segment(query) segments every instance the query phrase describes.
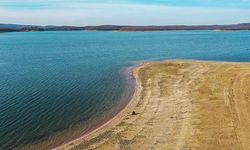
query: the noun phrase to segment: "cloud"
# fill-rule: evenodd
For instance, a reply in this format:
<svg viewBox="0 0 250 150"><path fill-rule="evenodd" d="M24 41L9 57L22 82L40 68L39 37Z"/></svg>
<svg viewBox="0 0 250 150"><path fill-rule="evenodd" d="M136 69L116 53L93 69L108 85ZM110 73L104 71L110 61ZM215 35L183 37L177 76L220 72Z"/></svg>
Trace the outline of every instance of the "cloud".
<svg viewBox="0 0 250 150"><path fill-rule="evenodd" d="M185 24L189 25L200 24L224 24L245 22L249 22L250 10L246 9L218 8L187 7L168 6L160 5L134 4L112 4L87 3L79 5L69 5L59 9L35 9L37 10L24 9L20 11L15 11L7 9L0 9L0 22L5 23L33 24L46 25L50 24L59 25L97 25L106 24L129 25L168 25Z"/></svg>
<svg viewBox="0 0 250 150"><path fill-rule="evenodd" d="M25 9L60 9L65 8L82 5L89 4L127 4L131 5L133 4L154 5L158 5L186 7L201 7L222 8L245 8L249 9L250 7L250 0L1 0L0 3L0 8L5 9L16 9L20 10Z"/></svg>

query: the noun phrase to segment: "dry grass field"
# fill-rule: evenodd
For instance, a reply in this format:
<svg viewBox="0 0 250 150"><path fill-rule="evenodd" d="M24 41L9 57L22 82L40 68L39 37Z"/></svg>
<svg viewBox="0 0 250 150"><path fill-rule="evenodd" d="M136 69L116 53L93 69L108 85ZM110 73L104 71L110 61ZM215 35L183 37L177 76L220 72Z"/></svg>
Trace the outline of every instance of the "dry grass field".
<svg viewBox="0 0 250 150"><path fill-rule="evenodd" d="M150 149L163 150L250 150L250 64L238 63L207 62L185 61L169 61L167 62L158 62L146 63L134 70L134 74L138 82L138 89L131 103L119 115L104 126L81 140L60 148L79 150L84 149L118 150L122 149L127 150L148 150ZM133 110L136 114L132 115Z"/></svg>

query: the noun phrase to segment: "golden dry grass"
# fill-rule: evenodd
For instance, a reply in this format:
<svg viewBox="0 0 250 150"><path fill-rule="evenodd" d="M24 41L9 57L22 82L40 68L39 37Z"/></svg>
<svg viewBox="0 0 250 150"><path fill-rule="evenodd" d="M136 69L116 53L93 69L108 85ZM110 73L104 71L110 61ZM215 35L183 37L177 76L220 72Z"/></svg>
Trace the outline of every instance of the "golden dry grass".
<svg viewBox="0 0 250 150"><path fill-rule="evenodd" d="M168 62L146 63L134 71L140 85L135 97L125 110L105 126L98 131L76 143L71 143L71 146L61 148L66 149L72 148L76 150L83 149L118 150L119 149L130 150L145 150L149 149L166 150L233 150L250 149L250 64L230 63L204 62L182 61L172 61ZM131 115L132 110L139 114Z"/></svg>

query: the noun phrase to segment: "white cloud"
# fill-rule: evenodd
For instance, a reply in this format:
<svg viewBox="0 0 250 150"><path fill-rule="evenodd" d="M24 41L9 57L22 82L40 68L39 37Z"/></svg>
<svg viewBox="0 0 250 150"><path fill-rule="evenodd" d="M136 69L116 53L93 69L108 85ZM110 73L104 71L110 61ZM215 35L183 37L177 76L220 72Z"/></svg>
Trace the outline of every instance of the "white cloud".
<svg viewBox="0 0 250 150"><path fill-rule="evenodd" d="M250 22L250 10L244 9L232 9L226 8L222 9L216 8L183 7L174 7L154 5L130 4L83 4L77 6L73 5L63 9L20 10L19 11L15 10L1 9L0 12L0 22L3 23L35 24L39 24L46 25L44 24L65 25L94 25L107 24L130 25L164 25L185 24L189 25L194 24L224 24L246 22Z"/></svg>

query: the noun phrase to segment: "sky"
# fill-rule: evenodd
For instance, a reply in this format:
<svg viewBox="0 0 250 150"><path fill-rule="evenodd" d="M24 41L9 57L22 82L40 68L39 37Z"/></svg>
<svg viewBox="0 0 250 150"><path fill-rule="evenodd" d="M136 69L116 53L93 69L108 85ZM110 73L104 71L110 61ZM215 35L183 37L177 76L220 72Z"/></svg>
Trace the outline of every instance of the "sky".
<svg viewBox="0 0 250 150"><path fill-rule="evenodd" d="M78 26L93 25L105 25L109 24L116 25L200 25L223 24L245 23L250 22L250 0L0 0L0 23L22 24L43 25L74 25Z"/></svg>

